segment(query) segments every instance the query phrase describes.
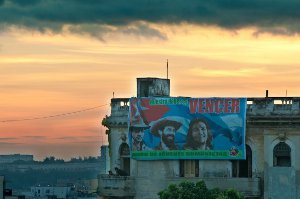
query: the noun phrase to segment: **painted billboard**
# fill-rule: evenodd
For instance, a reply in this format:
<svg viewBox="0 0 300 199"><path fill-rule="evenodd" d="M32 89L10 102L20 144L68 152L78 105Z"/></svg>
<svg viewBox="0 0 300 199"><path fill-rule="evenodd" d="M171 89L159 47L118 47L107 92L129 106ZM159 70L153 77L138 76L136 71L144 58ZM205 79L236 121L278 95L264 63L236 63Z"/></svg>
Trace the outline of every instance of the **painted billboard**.
<svg viewBox="0 0 300 199"><path fill-rule="evenodd" d="M172 159L245 159L245 143L246 121L246 98L185 98L181 97L173 98L170 97L166 98L148 97L150 98L130 98L129 128L129 135L131 151L131 156L133 159L144 160Z"/></svg>

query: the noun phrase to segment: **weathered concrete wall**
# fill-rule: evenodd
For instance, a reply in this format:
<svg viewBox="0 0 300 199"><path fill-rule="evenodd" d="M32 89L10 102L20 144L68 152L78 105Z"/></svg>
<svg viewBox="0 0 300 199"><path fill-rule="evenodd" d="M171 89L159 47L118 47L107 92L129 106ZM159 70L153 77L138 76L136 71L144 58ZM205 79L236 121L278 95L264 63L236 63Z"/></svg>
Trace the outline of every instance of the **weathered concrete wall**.
<svg viewBox="0 0 300 199"><path fill-rule="evenodd" d="M131 173L133 176L140 177L148 177L152 178L159 177L170 177L179 176L179 161L177 160L159 160L139 161L131 159Z"/></svg>
<svg viewBox="0 0 300 199"><path fill-rule="evenodd" d="M199 163L199 177L206 177L204 178L213 177L231 177L232 175L232 163L231 161L223 160L200 160Z"/></svg>
<svg viewBox="0 0 300 199"><path fill-rule="evenodd" d="M157 193L166 187L167 187L167 179L171 177L175 177L175 176L179 177L179 160L149 161L141 161L131 160L132 169L132 173L135 177L136 199L154 199L158 198Z"/></svg>
<svg viewBox="0 0 300 199"><path fill-rule="evenodd" d="M264 198L267 199L271 198L272 199L295 199L297 198L296 181L295 169L291 167L272 167L268 168L268 176L266 176L267 180L268 191L265 194Z"/></svg>
<svg viewBox="0 0 300 199"><path fill-rule="evenodd" d="M167 187L170 182L170 179L179 179L181 182L187 178L180 178L179 169L179 160L168 160L146 161L137 161L131 159L131 175L135 177L136 199L153 199L158 198L157 193ZM193 178L197 181L201 180L201 177L231 177L231 162L224 160L205 160L199 161L200 178Z"/></svg>
<svg viewBox="0 0 300 199"><path fill-rule="evenodd" d="M296 155L299 150L300 152L300 143L299 128L278 128L274 129L266 129L264 133L265 167L264 168L265 175L264 176L264 198L267 199L271 198L274 199L285 198L289 198L293 199L295 198L300 199L300 165L300 161L297 155ZM273 150L276 145L282 141L289 145L291 149L291 167L273 167Z"/></svg>
<svg viewBox="0 0 300 199"><path fill-rule="evenodd" d="M252 171L253 177L263 177L264 165L264 138L263 133L264 133L262 128L247 128L246 135L246 144L251 147L252 153Z"/></svg>
<svg viewBox="0 0 300 199"><path fill-rule="evenodd" d="M294 167L299 173L300 169L300 161L298 152L300 151L300 129L296 130L297 129L287 132L287 138L292 144L291 149L292 149L291 153L292 163L294 163ZM300 184L299 180L297 183L300 185Z"/></svg>

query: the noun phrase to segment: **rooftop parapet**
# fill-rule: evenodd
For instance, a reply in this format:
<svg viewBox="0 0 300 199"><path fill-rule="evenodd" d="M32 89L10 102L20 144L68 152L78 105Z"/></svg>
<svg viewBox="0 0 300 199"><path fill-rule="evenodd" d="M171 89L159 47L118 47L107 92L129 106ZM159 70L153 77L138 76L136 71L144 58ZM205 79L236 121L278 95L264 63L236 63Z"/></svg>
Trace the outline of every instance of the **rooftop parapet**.
<svg viewBox="0 0 300 199"><path fill-rule="evenodd" d="M292 124L293 123L300 123L300 97L266 97L256 98L250 97L252 98L247 98L247 121L250 122L252 121L256 123L265 121L272 122L278 122L279 121ZM111 115L103 119L102 124L107 127L112 126L128 126L129 102L129 98L112 98L111 101Z"/></svg>
<svg viewBox="0 0 300 199"><path fill-rule="evenodd" d="M300 98L298 97L268 97L264 98L248 98L247 101L247 116L257 115L258 116L276 116L285 115L289 116L300 115Z"/></svg>
<svg viewBox="0 0 300 199"><path fill-rule="evenodd" d="M129 107L129 98L112 98L111 101L111 115L118 116L128 115Z"/></svg>
<svg viewBox="0 0 300 199"><path fill-rule="evenodd" d="M111 101L111 112L110 116L106 116L102 121L102 125L103 125L109 128L109 127L114 126L127 126L129 110L129 98L112 98Z"/></svg>
<svg viewBox="0 0 300 199"><path fill-rule="evenodd" d="M247 115L300 115L300 97L272 97L258 98L254 98L250 97L252 98L247 98ZM115 98L111 99L111 116L128 116L129 108L129 98Z"/></svg>
<svg viewBox="0 0 300 199"><path fill-rule="evenodd" d="M113 176L107 175L103 174L105 175L98 175L98 189L99 193L97 193L101 196L110 197L123 197L121 198L131 197L135 195L135 188L134 190L135 184L135 178L130 176Z"/></svg>

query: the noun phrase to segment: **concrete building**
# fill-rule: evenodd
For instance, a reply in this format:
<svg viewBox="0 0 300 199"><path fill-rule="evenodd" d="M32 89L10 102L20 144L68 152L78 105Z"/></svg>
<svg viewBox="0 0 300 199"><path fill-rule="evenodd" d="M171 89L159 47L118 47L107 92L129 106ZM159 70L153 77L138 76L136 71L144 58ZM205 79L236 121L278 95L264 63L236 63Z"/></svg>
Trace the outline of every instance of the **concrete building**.
<svg viewBox="0 0 300 199"><path fill-rule="evenodd" d="M0 176L0 199L3 199L4 197L4 176Z"/></svg>
<svg viewBox="0 0 300 199"><path fill-rule="evenodd" d="M43 198L47 197L50 198L65 199L70 195L71 191L71 187L65 186L33 186L35 187L31 187L31 196L33 196L35 198Z"/></svg>
<svg viewBox="0 0 300 199"><path fill-rule="evenodd" d="M107 174L110 169L110 164L109 147L107 145L103 145L101 146L100 157L100 165L101 171L100 169L100 174Z"/></svg>
<svg viewBox="0 0 300 199"><path fill-rule="evenodd" d="M140 161L131 158L130 153L128 134L128 126L129 98L115 98L111 99L111 115L103 119L102 124L106 126L108 130L111 170L115 167L119 167L128 172L130 176L117 176L99 175L99 192L101 196L117 198L153 199L158 198L157 193L168 186L171 183L178 183L184 180L196 182L200 180L204 180L209 188L218 187L222 189L234 188L244 193L247 198L282 199L282 198L295 199L300 199L300 159L298 158L300 149L300 97L268 97L267 92L265 97L247 98L246 123L246 136L245 140L246 148L246 160L147 160ZM170 86L170 79L145 78L137 78L138 88L136 97L169 96Z"/></svg>

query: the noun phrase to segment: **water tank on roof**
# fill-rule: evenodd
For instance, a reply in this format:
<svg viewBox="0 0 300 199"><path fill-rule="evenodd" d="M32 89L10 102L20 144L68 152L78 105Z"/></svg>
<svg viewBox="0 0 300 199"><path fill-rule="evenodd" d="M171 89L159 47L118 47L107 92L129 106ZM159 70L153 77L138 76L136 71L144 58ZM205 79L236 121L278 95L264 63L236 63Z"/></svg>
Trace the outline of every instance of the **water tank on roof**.
<svg viewBox="0 0 300 199"><path fill-rule="evenodd" d="M170 95L170 79L151 78L137 78L137 97L169 97Z"/></svg>

